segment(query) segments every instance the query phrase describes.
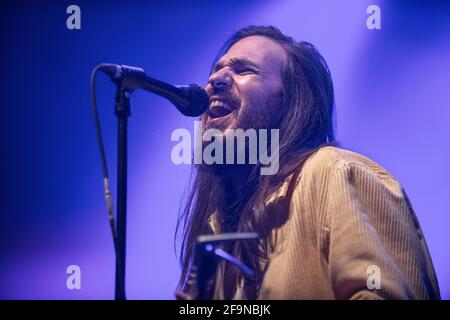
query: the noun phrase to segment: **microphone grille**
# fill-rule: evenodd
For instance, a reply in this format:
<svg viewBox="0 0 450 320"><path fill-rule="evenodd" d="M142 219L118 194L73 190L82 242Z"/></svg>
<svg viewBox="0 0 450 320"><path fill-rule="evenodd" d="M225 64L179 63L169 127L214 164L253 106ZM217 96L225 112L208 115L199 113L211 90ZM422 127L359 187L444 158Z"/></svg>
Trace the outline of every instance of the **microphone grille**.
<svg viewBox="0 0 450 320"><path fill-rule="evenodd" d="M181 109L179 109L184 115L194 117L202 115L208 109L209 101L209 96L203 88L196 84L191 84L187 86L180 86L179 89L181 89L185 98L188 100L188 104Z"/></svg>

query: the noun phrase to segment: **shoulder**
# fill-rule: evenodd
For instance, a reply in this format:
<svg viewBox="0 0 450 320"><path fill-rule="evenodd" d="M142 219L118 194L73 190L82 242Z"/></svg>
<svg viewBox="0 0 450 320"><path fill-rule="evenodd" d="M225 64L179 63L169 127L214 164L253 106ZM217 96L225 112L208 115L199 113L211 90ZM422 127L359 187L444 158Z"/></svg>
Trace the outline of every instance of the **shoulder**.
<svg viewBox="0 0 450 320"><path fill-rule="evenodd" d="M315 184L330 183L337 180L338 183L356 183L360 184L369 181L373 182L387 188L396 193L401 193L401 187L397 180L384 168L378 163L359 153L344 149L331 146L327 146L319 149L312 154L306 161L301 172L301 180L305 183L313 183Z"/></svg>
<svg viewBox="0 0 450 320"><path fill-rule="evenodd" d="M291 196L304 199L316 196L323 198L336 197L338 189L353 187L357 189L358 193L370 193L377 189L386 191L391 194L396 198L403 198L403 189L399 182L385 169L380 165L362 154L341 148L330 146L326 146L320 148L315 151L304 161L299 174L292 174L287 178L279 189L267 198L267 205L280 197L292 198Z"/></svg>
<svg viewBox="0 0 450 320"><path fill-rule="evenodd" d="M372 172L380 178L393 178L393 176L384 168L379 164L363 155L349 150L330 146L326 146L319 149L312 154L305 163L303 169L305 172L310 171L317 174L322 172L331 173L348 169L349 167Z"/></svg>

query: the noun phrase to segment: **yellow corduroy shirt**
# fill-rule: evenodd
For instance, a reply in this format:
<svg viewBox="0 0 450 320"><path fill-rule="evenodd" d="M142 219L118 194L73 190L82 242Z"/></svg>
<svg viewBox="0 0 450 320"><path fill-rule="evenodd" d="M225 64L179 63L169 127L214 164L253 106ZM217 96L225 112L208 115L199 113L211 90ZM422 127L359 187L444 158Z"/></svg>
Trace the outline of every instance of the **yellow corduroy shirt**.
<svg viewBox="0 0 450 320"><path fill-rule="evenodd" d="M330 146L319 149L305 163L293 190L291 201L286 207L289 212L273 212L273 214L286 214L287 218L281 226L273 226L273 232L277 234L276 248L270 253L257 299L439 299L440 295L436 276L423 234L411 205L402 187L387 171L371 160L357 153ZM278 191L267 200L267 206L272 206L286 197L290 177ZM223 264L217 272L214 299L223 299L223 268ZM241 284L235 294L234 299L247 299ZM213 214L209 221L214 231L216 222Z"/></svg>

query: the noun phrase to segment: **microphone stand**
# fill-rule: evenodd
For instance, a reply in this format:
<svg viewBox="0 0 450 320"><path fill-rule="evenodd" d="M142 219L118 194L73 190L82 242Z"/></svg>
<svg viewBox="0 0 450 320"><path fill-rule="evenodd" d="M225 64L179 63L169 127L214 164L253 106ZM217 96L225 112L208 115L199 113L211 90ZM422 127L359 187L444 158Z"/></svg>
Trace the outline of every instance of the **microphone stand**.
<svg viewBox="0 0 450 320"><path fill-rule="evenodd" d="M179 111L186 116L200 116L208 107L209 99L208 95L200 86L193 84L186 86L173 86L161 81L148 77L143 69L129 66L102 63L94 68L91 74L90 87L93 113L97 136L97 143L99 148L102 167L104 195L108 212L108 217L112 233L116 258L115 300L126 300L125 287L125 272L127 217L127 130L128 118L131 114L130 107L130 97L132 90L141 88L164 97L174 104ZM116 85L114 113L117 117L118 125L117 172L117 213L115 220L111 194L109 187L109 177L99 120L95 95L95 79L99 70L107 74Z"/></svg>
<svg viewBox="0 0 450 320"><path fill-rule="evenodd" d="M121 81L116 81L117 86L115 98L115 114L118 119L118 158L117 181L117 234L118 238L116 256L115 300L126 300L125 287L126 245L127 199L127 121L131 113L130 108L130 97L131 91L121 85Z"/></svg>
<svg viewBox="0 0 450 320"><path fill-rule="evenodd" d="M171 101L180 112L187 116L199 116L208 109L209 98L206 92L198 85L180 86L173 86L147 76L143 69L129 66L109 64L100 64L91 72L90 87L92 102L92 108L97 136L97 141L101 157L104 186L104 195L108 211L108 216L113 237L116 258L115 295L115 300L126 300L125 288L126 244L127 190L127 122L130 115L130 97L132 90L141 88L164 97ZM117 180L117 212L115 225L111 194L109 188L109 178L101 133L99 117L97 111L95 93L95 78L99 71L106 73L116 85L115 104L115 114L118 119L118 157Z"/></svg>

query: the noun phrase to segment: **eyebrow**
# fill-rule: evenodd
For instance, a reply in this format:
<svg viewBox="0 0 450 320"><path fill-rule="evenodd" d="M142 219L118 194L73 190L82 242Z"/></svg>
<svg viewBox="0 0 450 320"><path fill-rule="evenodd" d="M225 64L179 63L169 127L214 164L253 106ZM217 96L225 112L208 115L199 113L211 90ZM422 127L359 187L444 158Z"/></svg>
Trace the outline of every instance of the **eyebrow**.
<svg viewBox="0 0 450 320"><path fill-rule="evenodd" d="M217 63L214 67L212 71L213 73L216 72L221 69L227 65L234 67L235 66L250 66L256 68L257 70L261 70L261 69L258 64L245 57L236 57L228 59L228 62L221 61Z"/></svg>

